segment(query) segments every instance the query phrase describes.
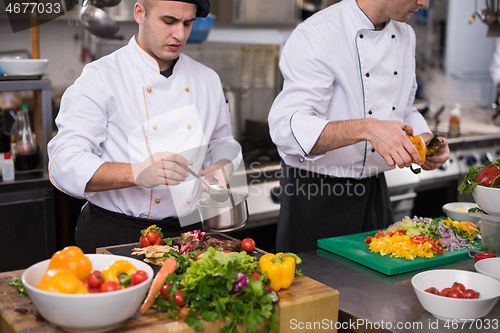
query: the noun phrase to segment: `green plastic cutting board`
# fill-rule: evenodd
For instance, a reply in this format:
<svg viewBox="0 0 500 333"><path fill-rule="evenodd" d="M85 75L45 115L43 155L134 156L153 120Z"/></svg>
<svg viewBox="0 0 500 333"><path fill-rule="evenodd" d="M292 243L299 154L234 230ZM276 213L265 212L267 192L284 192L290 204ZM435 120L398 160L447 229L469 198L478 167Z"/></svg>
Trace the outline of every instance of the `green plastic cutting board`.
<svg viewBox="0 0 500 333"><path fill-rule="evenodd" d="M378 253L371 252L368 248L367 243L363 243L366 237L375 235L376 231L367 232L345 236L321 239L317 241L318 247L322 249L346 258L387 275L393 275L432 267L463 260L469 258L468 249L458 251L446 252L442 255L435 254L433 258L417 258L413 260L409 260L402 258L391 257L388 255L383 256Z"/></svg>

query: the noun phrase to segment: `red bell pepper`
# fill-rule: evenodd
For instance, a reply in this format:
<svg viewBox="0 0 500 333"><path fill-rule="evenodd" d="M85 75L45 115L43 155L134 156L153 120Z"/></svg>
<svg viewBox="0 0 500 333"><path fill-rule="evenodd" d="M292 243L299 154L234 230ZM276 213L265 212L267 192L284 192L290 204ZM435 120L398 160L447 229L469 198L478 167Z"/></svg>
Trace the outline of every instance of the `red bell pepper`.
<svg viewBox="0 0 500 333"><path fill-rule="evenodd" d="M476 183L477 182L484 186L496 186L500 185L500 168L496 165L492 164L487 166L486 166L479 174L476 179Z"/></svg>

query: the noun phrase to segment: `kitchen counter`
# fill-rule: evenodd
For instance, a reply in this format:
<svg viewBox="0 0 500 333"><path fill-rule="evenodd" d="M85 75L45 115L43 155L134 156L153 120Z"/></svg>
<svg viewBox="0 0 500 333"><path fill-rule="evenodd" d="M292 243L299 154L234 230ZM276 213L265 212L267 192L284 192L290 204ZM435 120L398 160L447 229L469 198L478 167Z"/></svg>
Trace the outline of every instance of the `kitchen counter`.
<svg viewBox="0 0 500 333"><path fill-rule="evenodd" d="M340 297L339 310L339 324L344 329L351 332L366 332L372 329L378 329L383 332L447 332L460 331L465 329L469 332L497 332L500 325L500 303L486 316L474 322L473 328L469 329L470 323L465 324L462 329L463 322L456 322L457 326L454 330L451 321L447 323L436 318L424 309L420 304L411 285L411 278L422 270L392 276L388 276L344 258L326 251L319 249L298 254L303 263L297 266L305 275L339 291ZM434 269L458 269L470 271L475 271L473 258L437 267ZM490 329L486 329L486 327L489 318ZM475 323L480 328L474 328Z"/></svg>

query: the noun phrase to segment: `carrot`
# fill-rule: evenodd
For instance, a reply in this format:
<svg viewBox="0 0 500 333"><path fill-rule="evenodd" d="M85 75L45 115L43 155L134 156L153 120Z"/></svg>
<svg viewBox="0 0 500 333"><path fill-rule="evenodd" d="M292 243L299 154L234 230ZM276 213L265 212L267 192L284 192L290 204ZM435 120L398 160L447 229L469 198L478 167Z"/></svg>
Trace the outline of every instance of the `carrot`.
<svg viewBox="0 0 500 333"><path fill-rule="evenodd" d="M145 300L140 309L141 314L144 314L153 304L155 300L156 296L163 286L168 275L174 273L176 268L177 264L176 260L172 258L168 258L163 264L157 274L153 280L147 296Z"/></svg>

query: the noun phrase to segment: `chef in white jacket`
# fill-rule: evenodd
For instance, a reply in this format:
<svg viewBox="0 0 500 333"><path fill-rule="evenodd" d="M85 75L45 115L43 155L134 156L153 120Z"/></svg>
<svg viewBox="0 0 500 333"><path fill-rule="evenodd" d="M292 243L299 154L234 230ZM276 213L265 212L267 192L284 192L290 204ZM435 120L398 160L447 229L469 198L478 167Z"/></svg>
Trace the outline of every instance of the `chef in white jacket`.
<svg viewBox="0 0 500 333"><path fill-rule="evenodd" d="M209 0L139 0L134 8L135 19L139 25L139 33L131 38L127 45L113 53L87 65L78 79L64 94L56 121L58 133L48 144L50 180L56 188L72 196L88 200L78 219L74 242L86 252L95 252L96 247L135 242L139 241L140 231L154 224L162 228L164 236L179 236L184 230L202 227L195 203L203 195L200 184L179 165L188 166L207 179L226 185L222 167L228 176L237 167L241 157L241 146L232 138L229 111L218 75L212 70L180 53L190 33L196 16L207 17L210 7Z"/></svg>
<svg viewBox="0 0 500 333"><path fill-rule="evenodd" d="M315 249L317 239L344 235L383 228L394 222L386 183L383 172L397 165L401 168L411 166L412 159L425 170L436 169L448 159L449 149L443 137L443 147L439 154L428 158L423 165L412 143L406 138L406 134L420 135L427 141L433 136L422 115L412 106L417 87L415 72L415 32L405 22L422 6L427 6L427 0L344 0L315 14L297 27L285 44L280 61L280 68L284 78L283 90L274 101L268 118L271 136L282 158L281 205L277 236L276 250L298 252Z"/></svg>

